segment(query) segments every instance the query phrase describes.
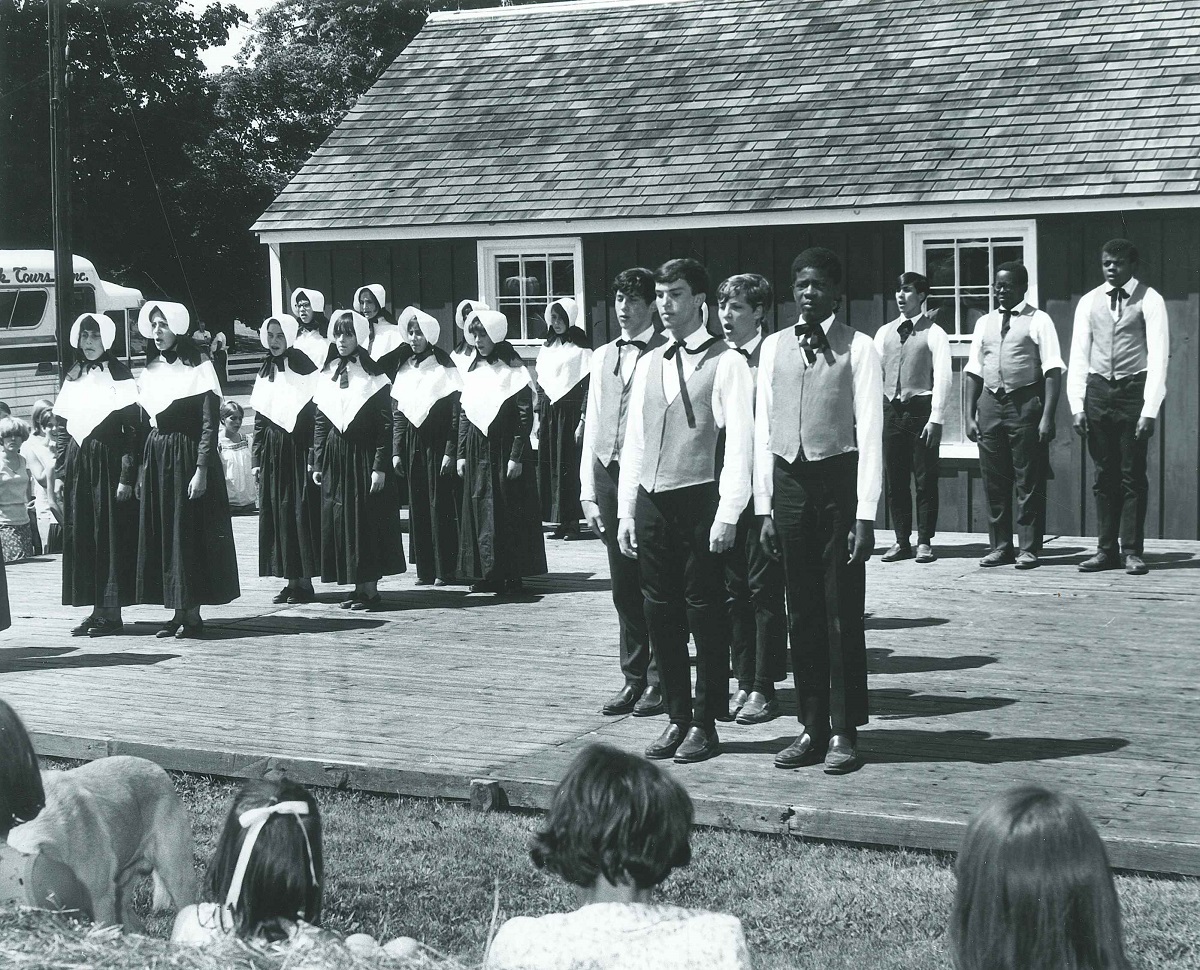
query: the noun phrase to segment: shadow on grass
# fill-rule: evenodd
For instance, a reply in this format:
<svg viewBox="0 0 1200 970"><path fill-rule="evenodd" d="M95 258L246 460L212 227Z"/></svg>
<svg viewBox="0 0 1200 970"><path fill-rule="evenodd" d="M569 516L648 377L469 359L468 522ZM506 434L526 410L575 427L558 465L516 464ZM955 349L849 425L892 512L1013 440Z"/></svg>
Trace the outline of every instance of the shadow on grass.
<svg viewBox="0 0 1200 970"><path fill-rule="evenodd" d="M1130 741L1117 737L1070 739L1047 737L996 737L985 731L959 730L955 731L887 730L859 730L859 747L866 760L883 764L962 762L989 764L1051 760L1090 755L1109 754L1127 747Z"/></svg>
<svg viewBox="0 0 1200 970"><path fill-rule="evenodd" d="M989 655L966 655L954 657L936 657L909 655L899 655L890 648L867 648L868 674L887 675L973 669L983 667L997 662L997 658Z"/></svg>
<svg viewBox="0 0 1200 970"><path fill-rule="evenodd" d="M178 658L176 654L118 653L73 654L77 646L59 647L24 647L11 650L0 650L0 674L45 670L98 668L120 666L147 666ZM80 646L91 641L82 640Z"/></svg>

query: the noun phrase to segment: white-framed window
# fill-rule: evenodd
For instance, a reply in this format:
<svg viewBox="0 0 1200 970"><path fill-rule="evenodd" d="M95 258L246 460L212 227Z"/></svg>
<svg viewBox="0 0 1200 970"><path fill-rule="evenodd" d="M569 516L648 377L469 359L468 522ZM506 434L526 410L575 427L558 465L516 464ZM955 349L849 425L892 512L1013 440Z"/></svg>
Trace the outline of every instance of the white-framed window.
<svg viewBox="0 0 1200 970"><path fill-rule="evenodd" d="M931 290L927 306L927 314L948 332L955 355L967 356L975 323L995 307L992 283L996 267L1003 263L1016 260L1022 261L1030 274L1026 300L1036 306L1038 302L1036 221L1032 220L1009 220L1005 221L911 225L905 227L905 266L929 278Z"/></svg>
<svg viewBox="0 0 1200 970"><path fill-rule="evenodd" d="M578 237L547 237L504 240L485 240L478 243L478 269L481 298L490 306L505 313L509 321L509 340L516 344L534 344L545 339L547 328L543 313L549 304L563 297L576 297L582 307L583 281L582 239Z"/></svg>

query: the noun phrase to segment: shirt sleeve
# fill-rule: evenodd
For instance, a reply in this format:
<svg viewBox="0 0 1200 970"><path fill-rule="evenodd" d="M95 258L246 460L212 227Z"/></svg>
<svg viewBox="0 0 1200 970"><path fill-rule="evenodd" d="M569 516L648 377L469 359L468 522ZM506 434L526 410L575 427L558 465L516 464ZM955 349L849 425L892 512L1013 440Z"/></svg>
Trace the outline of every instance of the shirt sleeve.
<svg viewBox="0 0 1200 970"><path fill-rule="evenodd" d="M978 319L972 334L967 364L964 369L965 373L971 374L982 379L983 375L982 362L982 336L983 324L986 317Z"/></svg>
<svg viewBox="0 0 1200 970"><path fill-rule="evenodd" d="M1165 398L1169 351L1169 325L1165 301L1157 291L1149 289L1143 300L1142 308L1146 324L1147 364L1144 400L1141 417L1156 418Z"/></svg>
<svg viewBox="0 0 1200 970"><path fill-rule="evenodd" d="M772 513L774 457L769 446L770 436L769 417L772 404L772 384L776 341L772 339L764 342L760 355L757 383L755 413L754 445L753 488L755 515L768 515Z"/></svg>
<svg viewBox="0 0 1200 970"><path fill-rule="evenodd" d="M719 358L714 382L712 406L716 424L725 430L725 454L719 482L719 501L715 521L735 526L751 500L752 492L752 470L754 446L754 399L753 376L745 359L739 353L727 352Z"/></svg>
<svg viewBox="0 0 1200 970"><path fill-rule="evenodd" d="M1090 356L1092 339L1090 325L1090 311L1095 298L1095 290L1083 296L1077 305L1074 315L1066 391L1070 411L1072 415L1083 413L1085 406L1086 385L1090 367Z"/></svg>
<svg viewBox="0 0 1200 970"><path fill-rule="evenodd" d="M580 451L580 502L596 502L593 458L600 405L599 401L602 385L602 369L606 354L606 349L602 347L593 354L590 369L590 377L584 421L584 433Z"/></svg>
<svg viewBox="0 0 1200 970"><path fill-rule="evenodd" d="M933 384L931 405L930 422L944 426L946 410L950 399L953 380L952 358L948 336L940 325L934 324L928 331L927 337L933 360ZM877 343L876 347L877 353L879 348Z"/></svg>
<svg viewBox="0 0 1200 970"><path fill-rule="evenodd" d="M1041 360L1041 368L1043 376L1048 372L1056 368L1066 370L1066 366L1061 356L1061 351L1056 329L1051 318L1044 311L1036 310L1030 332L1031 337L1038 347Z"/></svg>
<svg viewBox="0 0 1200 970"><path fill-rule="evenodd" d="M856 333L852 346L852 364L854 395L855 425L859 456L857 479L858 504L856 517L861 520L875 520L882 487L883 449L883 402L882 373L880 359L872 341L862 333Z"/></svg>
<svg viewBox="0 0 1200 970"><path fill-rule="evenodd" d="M644 447L643 406L647 377L651 366L640 366L635 371L630 396L625 439L622 446L618 490L618 518L634 518Z"/></svg>

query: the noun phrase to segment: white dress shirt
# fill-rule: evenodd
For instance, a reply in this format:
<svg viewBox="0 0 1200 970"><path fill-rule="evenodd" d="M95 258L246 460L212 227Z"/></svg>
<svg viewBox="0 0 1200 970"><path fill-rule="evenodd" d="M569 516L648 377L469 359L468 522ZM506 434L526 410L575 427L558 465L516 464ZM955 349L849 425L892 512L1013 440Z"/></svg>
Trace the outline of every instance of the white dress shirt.
<svg viewBox="0 0 1200 970"><path fill-rule="evenodd" d="M728 352L719 357L713 383L711 406L716 425L726 432L724 459L719 478L719 502L714 521L735 526L752 496L753 409L753 382L748 364L740 354ZM634 518L644 447L643 405L650 366L635 369L631 391L625 442L622 450L618 494L618 518ZM665 361L657 354L653 357L661 370L664 395L668 404L679 395L679 381L675 361ZM695 349L713 336L702 325L684 340L684 348ZM685 382L704 355L680 352Z"/></svg>
<svg viewBox="0 0 1200 970"><path fill-rule="evenodd" d="M1043 311L1032 307L1033 313L1030 323L1030 337L1038 347L1043 377L1050 370L1056 369L1066 370L1066 365L1062 359L1060 345L1055 327L1051 318ZM982 343L985 319L993 315L999 316L1000 311L996 308L977 321L973 332L967 364L964 368L965 372L983 379L982 358ZM1027 304L1024 299L1012 308L1012 315L1022 313Z"/></svg>
<svg viewBox="0 0 1200 970"><path fill-rule="evenodd" d="M614 353L619 355L620 365L620 376L623 384L628 383L636 367L648 358L649 354L642 354L639 348L630 344L618 348L614 340L602 347L592 355L590 377L580 461L581 502L596 502L594 471L594 445L599 419L604 374L612 365L609 357ZM645 344L654 337L653 325L627 339L622 332L621 338ZM617 441L617 454L612 459L620 464L623 442Z"/></svg>
<svg viewBox="0 0 1200 970"><path fill-rule="evenodd" d="M944 417L952 386L952 357L948 336L943 328L934 322L927 332L927 339L933 360L933 392L918 392L913 396L931 396L931 408L929 422L944 426ZM915 326L925 314L922 313L913 318L899 317L879 329L874 338L874 345L881 358L881 366L884 352L884 342L888 335L897 331L903 322L910 319Z"/></svg>
<svg viewBox="0 0 1200 970"><path fill-rule="evenodd" d="M753 337L740 347L731 341L726 341L729 346L735 350L741 351L747 356L752 355L761 342L763 338L761 330L758 330Z"/></svg>
<svg viewBox="0 0 1200 970"><path fill-rule="evenodd" d="M874 521L882 488L883 456L883 387L881 359L871 338L856 330L851 341L851 358L856 435L858 451L856 519ZM796 339L794 328L788 327L765 338L760 356L757 386L753 488L756 515L770 515L773 507L773 478L775 457L770 448L769 414L773 397L772 382L777 346L782 339ZM827 334L835 318L831 316L820 325Z"/></svg>
<svg viewBox="0 0 1200 970"><path fill-rule="evenodd" d="M1168 318L1164 299L1155 289L1148 287L1141 305L1146 327L1147 363L1142 417L1156 418L1165 398L1167 366L1169 351ZM1097 302L1101 302L1114 320L1119 319L1120 311L1113 311L1108 293L1113 287L1106 283L1083 295L1077 307L1074 319L1067 386L1068 401L1072 415L1083 413L1088 374L1094 373L1089 365L1092 337L1090 326L1091 316ZM1132 277L1123 287L1131 295L1139 281Z"/></svg>

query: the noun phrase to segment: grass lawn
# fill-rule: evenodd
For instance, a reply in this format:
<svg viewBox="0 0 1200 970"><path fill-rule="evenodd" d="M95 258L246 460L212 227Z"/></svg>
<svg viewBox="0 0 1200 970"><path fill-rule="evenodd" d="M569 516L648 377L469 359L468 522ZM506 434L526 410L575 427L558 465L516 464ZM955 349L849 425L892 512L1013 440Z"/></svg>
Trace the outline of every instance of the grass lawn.
<svg viewBox="0 0 1200 970"><path fill-rule="evenodd" d="M793 839L700 829L693 835L693 864L671 876L660 893L665 902L729 912L741 918L757 967L833 970L944 969L950 965L942 940L954 885L950 858L938 855L809 843ZM317 789L325 833L326 879L324 926L342 935L364 931L383 941L399 935L412 936L468 967L482 959L498 885L501 917L574 908L573 892L557 880L533 869L525 849L538 817L515 813L477 814L458 804ZM1118 877L1128 950L1135 967L1181 970L1200 966L1200 881L1130 876ZM0 918L0 961L6 965L80 967L201 966L160 944L144 941L106 946L114 962L88 957L55 935L62 962L31 962L36 921L11 915ZM197 870L203 874L236 784L177 774L174 779L194 822ZM171 919L157 916L149 920L151 934L168 936ZM137 898L143 909L149 902L145 891Z"/></svg>

